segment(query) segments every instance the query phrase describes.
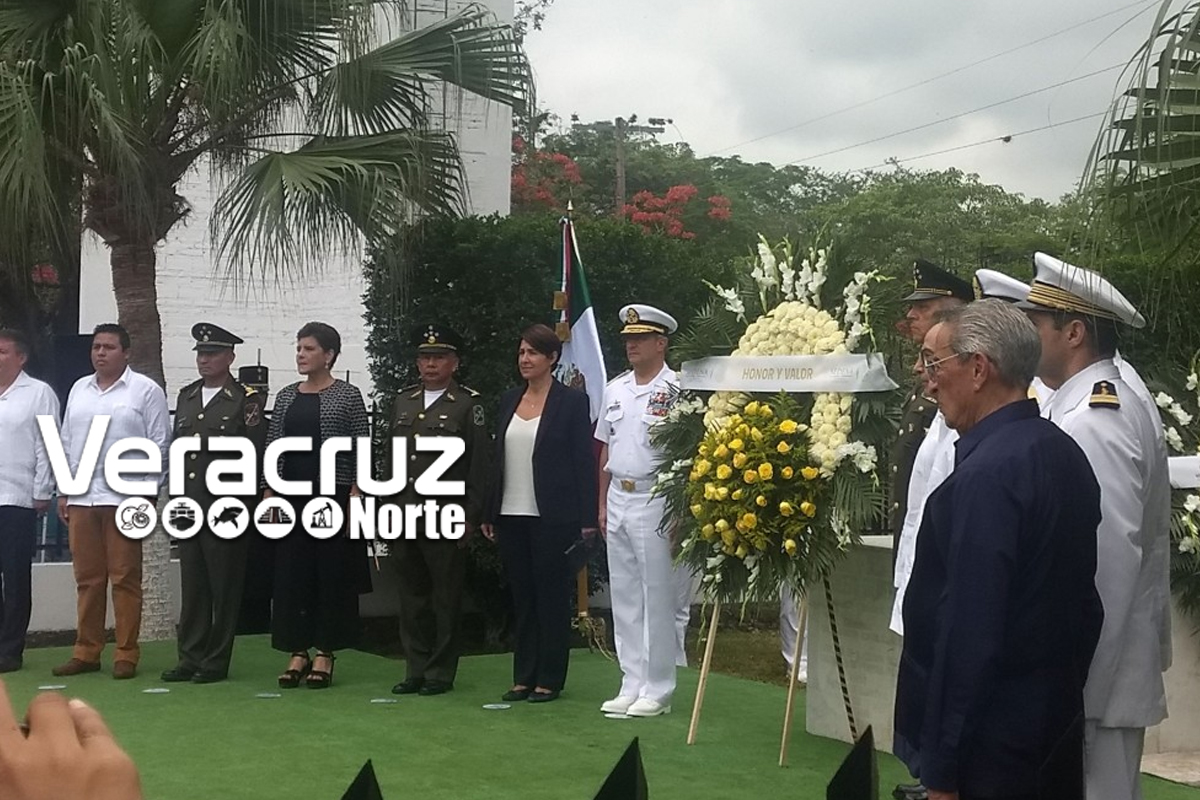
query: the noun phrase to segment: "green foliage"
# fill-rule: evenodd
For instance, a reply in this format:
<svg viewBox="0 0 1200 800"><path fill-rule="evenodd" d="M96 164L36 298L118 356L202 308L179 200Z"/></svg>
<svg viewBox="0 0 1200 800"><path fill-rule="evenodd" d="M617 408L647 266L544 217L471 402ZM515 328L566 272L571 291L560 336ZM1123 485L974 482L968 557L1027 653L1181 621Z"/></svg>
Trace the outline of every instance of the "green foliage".
<svg viewBox="0 0 1200 800"><path fill-rule="evenodd" d="M459 379L481 393L491 419L501 392L517 384L516 355L521 330L536 322L553 324L552 293L559 288L561 265L561 230L555 217L524 216L426 220L385 246L373 248L366 268L368 279L365 318L371 329L367 344L379 406L386 411L397 389L417 380L410 334L415 325L441 320L461 333L466 341ZM690 313L709 296L698 275L729 274L725 266L707 263L701 251L683 242L647 234L635 225L605 219L580 221L576 229L610 377L626 370L619 334L618 310L629 302L644 302L663 307L687 325ZM479 541L472 543L467 583L478 607L489 613L489 637L499 637L509 600L495 547ZM606 576L602 552L588 570L593 583Z"/></svg>
<svg viewBox="0 0 1200 800"><path fill-rule="evenodd" d="M1170 576L1171 587L1181 609L1200 623L1200 493L1193 489L1172 489ZM1200 351L1191 358L1186 381L1173 374L1151 381L1150 386L1156 397L1170 455L1196 455L1200 450L1200 378L1196 377L1200 364Z"/></svg>
<svg viewBox="0 0 1200 800"><path fill-rule="evenodd" d="M551 296L559 287L561 272L561 231L554 217L495 217L427 220L387 247L373 249L368 267L367 320L373 330L368 344L377 388L385 395L414 378L408 335L414 325L431 320L443 320L461 333L467 342L460 374L463 381L482 393L489 406L518 380L515 355L521 330L530 324L556 322ZM609 374L613 377L626 369L620 338L618 311L626 303L643 302L664 308L684 324L709 295L698 275L729 274L725 265L708 263L701 251L678 241L644 233L635 225L604 219L579 221L576 230Z"/></svg>
<svg viewBox="0 0 1200 800"><path fill-rule="evenodd" d="M1031 256L1036 249L1055 253L1062 245L1055 237L1053 207L1040 200L1029 201L996 185L983 184L977 176L954 169L921 172L898 168L888 173L870 173L856 192L838 201L823 203L812 212L816 222L833 230L840 257L860 268L879 268L887 274L910 279L913 258L925 257L967 278L978 268L993 268L1024 280L1031 278Z"/></svg>
<svg viewBox="0 0 1200 800"><path fill-rule="evenodd" d="M465 197L459 152L452 135L433 129L434 109L447 85L508 105L521 105L530 86L526 63L508 27L477 3L429 26L381 40L408 8L404 0L232 0L212 4L191 0L94 0L86 3L8 0L0 5L0 152L0 266L29 264L38 246L64 240L79 219L112 248L119 320L134 334L133 366L157 378L162 376L160 320L152 298L155 284L154 248L191 209L176 189L185 174L208 166L221 189L210 226L218 258L238 277L279 278L315 265L356 237L381 238L395 233L416 209L428 214L461 213Z"/></svg>
<svg viewBox="0 0 1200 800"><path fill-rule="evenodd" d="M1142 370L1162 374L1178 370L1200 346L1200 327L1195 324L1195 309L1200 306L1200 281L1196 280L1200 263L1200 117L1197 113L1197 49L1200 44L1200 6L1190 0L1162 0L1144 43L1131 57L1126 72L1129 81L1111 108L1111 123L1098 136L1083 193L1064 205L1063 216L1074 224L1072 247L1086 265L1099 267L1139 308L1149 321L1149 328L1122 343L1122 349Z"/></svg>
<svg viewBox="0 0 1200 800"><path fill-rule="evenodd" d="M698 206L707 207L703 200L716 195L727 197L731 202L730 220L705 219L702 215L689 217L688 226L707 250L721 258L743 254L760 232L775 239L811 226L805 224L805 214L819 204L852 194L859 179L840 175L827 175L814 168L799 166L777 167L766 162L748 163L736 156L699 158L686 143L663 144L646 134L630 133L624 142L627 204L640 191L662 196L675 186L696 186ZM544 151L568 155L578 166L584 183L574 188L572 199L580 218L612 216L615 211L616 133L612 126L578 126L565 133L546 136L539 145Z"/></svg>

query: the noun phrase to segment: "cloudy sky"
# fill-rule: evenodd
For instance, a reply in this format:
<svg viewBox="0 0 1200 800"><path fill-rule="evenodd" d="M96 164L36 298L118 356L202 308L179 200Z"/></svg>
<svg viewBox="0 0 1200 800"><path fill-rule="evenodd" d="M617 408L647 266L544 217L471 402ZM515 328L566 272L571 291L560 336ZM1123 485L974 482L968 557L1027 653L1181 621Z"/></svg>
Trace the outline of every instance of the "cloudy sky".
<svg viewBox="0 0 1200 800"><path fill-rule="evenodd" d="M1025 195L1054 199L1071 190L1078 180L1103 118L1070 121L1107 110L1125 64L1148 35L1160 0L1009 0L1002 2L932 0L554 0L541 31L531 33L526 46L536 74L540 105L567 120L575 112L584 122L629 115L670 117L675 121L660 141L688 141L699 155L739 155L747 161L798 162L833 171L870 168L897 157L913 168L957 167ZM989 143L938 155L928 154L985 141ZM993 141L1012 134L1010 143Z"/></svg>

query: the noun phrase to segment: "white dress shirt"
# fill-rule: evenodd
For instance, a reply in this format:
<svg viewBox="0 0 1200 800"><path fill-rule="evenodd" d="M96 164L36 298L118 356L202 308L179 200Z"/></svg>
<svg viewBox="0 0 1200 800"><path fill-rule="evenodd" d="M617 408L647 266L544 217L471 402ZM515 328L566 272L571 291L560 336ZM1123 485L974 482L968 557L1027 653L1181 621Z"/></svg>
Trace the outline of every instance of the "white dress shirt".
<svg viewBox="0 0 1200 800"><path fill-rule="evenodd" d="M136 437L146 438L157 444L162 454L161 483L166 481L171 430L167 400L164 390L148 377L127 368L120 378L106 389L100 390L95 374L79 379L74 385L69 395L62 430L63 443L69 466L73 474L77 473L89 430L94 418L101 415L109 416L110 420L90 486L86 494L69 497L69 504L83 506L117 506L125 497L109 488L104 472L104 459L110 448L121 439Z"/></svg>
<svg viewBox="0 0 1200 800"><path fill-rule="evenodd" d="M32 509L34 500L48 500L54 487L46 448L36 418L40 415L49 415L57 424L59 412L58 399L49 385L20 371L14 381L0 396L0 465L0 506L15 506Z"/></svg>
<svg viewBox="0 0 1200 800"><path fill-rule="evenodd" d="M958 433L948 426L940 409L931 424L915 456L907 498L906 515L903 523L897 551L894 572L894 585L897 591L894 599L890 629L899 635L904 634L902 613L904 599L915 560L915 549L926 500L953 471Z"/></svg>

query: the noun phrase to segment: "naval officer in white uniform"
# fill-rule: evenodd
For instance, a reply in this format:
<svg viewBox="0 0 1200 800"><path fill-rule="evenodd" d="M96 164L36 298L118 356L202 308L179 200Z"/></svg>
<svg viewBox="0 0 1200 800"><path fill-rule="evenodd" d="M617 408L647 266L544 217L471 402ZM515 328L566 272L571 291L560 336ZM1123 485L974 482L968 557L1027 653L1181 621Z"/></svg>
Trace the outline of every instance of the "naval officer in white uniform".
<svg viewBox="0 0 1200 800"><path fill-rule="evenodd" d="M1025 301L1031 286L995 270L981 269L976 272L976 296L996 298L1012 302ZM1152 395L1141 376L1129 362L1123 359L1119 351L1115 351L1112 359L1117 366L1121 377L1131 388L1136 398L1149 412L1151 416L1157 418L1159 411ZM1031 388L1040 404L1043 409L1054 392L1040 378L1035 377L1031 384ZM1050 257L1040 253L1035 255L1035 264L1039 257L1045 260ZM1165 436L1161 426L1156 429L1160 439Z"/></svg>
<svg viewBox="0 0 1200 800"><path fill-rule="evenodd" d="M599 521L606 535L616 650L623 677L618 695L600 706L603 712L649 718L670 712L676 677L678 587L672 565L671 544L664 530L665 499L651 495L662 455L650 445L650 428L665 419L679 389L676 374L665 363L668 337L678 327L671 315L650 306L634 304L621 308L622 334L631 370L608 383L595 435L604 445L601 456Z"/></svg>
<svg viewBox="0 0 1200 800"><path fill-rule="evenodd" d="M1141 796L1139 774L1145 728L1161 722L1167 715L1163 674L1171 660L1168 571L1170 503L1168 464L1158 413L1146 408L1114 363L1118 323L1141 328L1146 321L1120 292L1097 274L1039 253L1035 257L1036 277L1024 303L1042 338L1042 359L1037 372L1055 392L1042 414L1070 434L1086 453L1100 485L1102 521L1099 528L1096 583L1104 608L1103 627L1084 690L1087 800L1138 800Z"/></svg>

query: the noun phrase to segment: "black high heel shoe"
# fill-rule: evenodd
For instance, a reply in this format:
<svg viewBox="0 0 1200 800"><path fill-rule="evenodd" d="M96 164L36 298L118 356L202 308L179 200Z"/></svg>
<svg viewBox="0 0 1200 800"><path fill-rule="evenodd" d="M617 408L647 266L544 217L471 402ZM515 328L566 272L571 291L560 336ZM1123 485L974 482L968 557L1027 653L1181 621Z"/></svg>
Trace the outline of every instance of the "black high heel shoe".
<svg viewBox="0 0 1200 800"><path fill-rule="evenodd" d="M312 666L312 662L307 651L298 651L291 654L292 659L300 658L304 659L304 665L299 669L288 668L278 679L278 684L280 688L297 688L302 680L309 672Z"/></svg>
<svg viewBox="0 0 1200 800"><path fill-rule="evenodd" d="M337 657L332 653L317 651L315 658L326 658L330 661L329 671L310 669L305 680L306 687L310 689L322 689L332 686L334 665Z"/></svg>

